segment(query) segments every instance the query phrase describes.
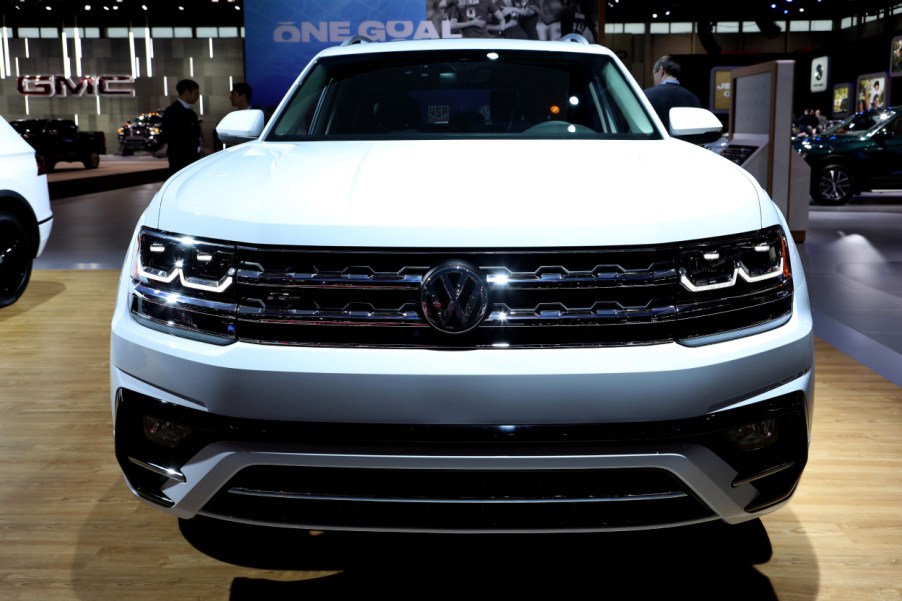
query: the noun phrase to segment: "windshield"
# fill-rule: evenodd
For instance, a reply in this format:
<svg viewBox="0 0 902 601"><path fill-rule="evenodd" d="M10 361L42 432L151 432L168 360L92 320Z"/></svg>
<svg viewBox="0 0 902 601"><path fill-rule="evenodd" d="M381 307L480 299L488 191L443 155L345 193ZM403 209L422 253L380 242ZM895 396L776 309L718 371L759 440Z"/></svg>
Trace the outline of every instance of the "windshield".
<svg viewBox="0 0 902 601"><path fill-rule="evenodd" d="M312 68L270 130L267 140L454 137L613 137L623 139L661 138L627 79L609 57L582 53L467 50L461 51L398 52L323 58Z"/></svg>
<svg viewBox="0 0 902 601"><path fill-rule="evenodd" d="M826 130L823 135L844 134L858 134L866 132L876 125L884 122L895 114L892 110L884 109L878 109L854 114L832 127Z"/></svg>

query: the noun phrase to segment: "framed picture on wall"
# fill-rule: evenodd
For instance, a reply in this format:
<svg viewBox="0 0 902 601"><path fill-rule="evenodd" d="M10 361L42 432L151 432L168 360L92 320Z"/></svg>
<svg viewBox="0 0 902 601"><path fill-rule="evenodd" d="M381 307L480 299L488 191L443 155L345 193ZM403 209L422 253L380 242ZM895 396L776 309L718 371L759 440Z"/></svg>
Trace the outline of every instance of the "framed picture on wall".
<svg viewBox="0 0 902 601"><path fill-rule="evenodd" d="M889 101L889 91L887 88L887 72L879 72L860 75L858 79L856 97L856 110L861 111L876 108L885 107Z"/></svg>
<svg viewBox="0 0 902 601"><path fill-rule="evenodd" d="M850 107L852 95L852 84L848 83L834 85L833 90L832 108L831 113L833 118L842 118L850 115Z"/></svg>
<svg viewBox="0 0 902 601"><path fill-rule="evenodd" d="M897 36L892 39L891 45L891 49L890 72L891 76L902 76L902 36Z"/></svg>

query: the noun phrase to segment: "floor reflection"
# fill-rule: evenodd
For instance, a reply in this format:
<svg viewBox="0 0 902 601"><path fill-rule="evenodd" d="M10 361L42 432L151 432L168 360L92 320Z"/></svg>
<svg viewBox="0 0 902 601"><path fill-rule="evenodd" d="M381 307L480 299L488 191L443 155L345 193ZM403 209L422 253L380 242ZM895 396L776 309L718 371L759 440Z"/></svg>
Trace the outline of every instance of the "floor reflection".
<svg viewBox="0 0 902 601"><path fill-rule="evenodd" d="M431 599L493 594L508 596L566 598L578 596L605 599L669 599L765 601L778 599L768 578L754 567L769 560L773 551L766 531L759 520L736 526L709 524L668 530L627 533L523 535L449 535L354 533L328 532L313 536L305 531L263 528L197 518L179 523L184 537L198 550L223 562L260 569L338 572L324 577L292 581L234 578L229 596L232 601L281 600L352 594L382 595L395 599Z"/></svg>

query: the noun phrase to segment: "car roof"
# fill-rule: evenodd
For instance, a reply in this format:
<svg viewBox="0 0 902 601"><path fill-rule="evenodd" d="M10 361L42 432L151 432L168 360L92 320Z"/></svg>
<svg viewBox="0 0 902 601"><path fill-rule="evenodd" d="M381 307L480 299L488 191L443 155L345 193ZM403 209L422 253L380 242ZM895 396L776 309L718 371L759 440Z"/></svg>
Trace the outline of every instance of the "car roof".
<svg viewBox="0 0 902 601"><path fill-rule="evenodd" d="M603 46L588 43L582 36L573 34L555 41L544 41L495 38L455 38L404 40L385 42L370 41L359 36L349 39L341 45L328 48L318 53L319 57L341 56L359 54L380 54L390 52L403 52L457 50L484 50L488 51L505 50L556 52L574 52L615 56L611 50Z"/></svg>

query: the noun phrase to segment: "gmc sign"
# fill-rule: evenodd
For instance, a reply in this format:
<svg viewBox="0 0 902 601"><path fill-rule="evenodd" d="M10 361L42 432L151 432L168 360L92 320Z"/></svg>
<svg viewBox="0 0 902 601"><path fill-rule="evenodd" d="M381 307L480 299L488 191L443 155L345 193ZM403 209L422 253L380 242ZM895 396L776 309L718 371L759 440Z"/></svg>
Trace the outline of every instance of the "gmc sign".
<svg viewBox="0 0 902 601"><path fill-rule="evenodd" d="M86 76L72 78L61 75L25 75L17 77L17 91L19 95L42 97L65 96L126 96L135 97L135 92L133 88L134 78L128 75Z"/></svg>

